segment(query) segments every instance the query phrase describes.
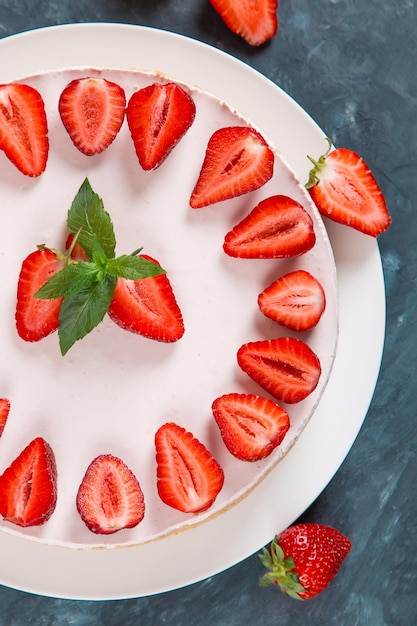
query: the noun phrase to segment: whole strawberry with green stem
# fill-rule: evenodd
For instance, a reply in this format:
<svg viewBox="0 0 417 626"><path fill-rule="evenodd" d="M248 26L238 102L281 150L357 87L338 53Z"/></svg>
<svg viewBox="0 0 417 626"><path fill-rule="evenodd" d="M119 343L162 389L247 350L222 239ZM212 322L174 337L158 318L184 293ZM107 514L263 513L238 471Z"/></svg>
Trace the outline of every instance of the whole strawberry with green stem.
<svg viewBox="0 0 417 626"><path fill-rule="evenodd" d="M263 576L260 581L261 586L277 585L287 595L300 600L311 599L326 589L336 575L351 549L351 541L339 531L331 527L316 523L300 523L288 528L273 540L269 548L264 548L259 558L268 571Z"/></svg>

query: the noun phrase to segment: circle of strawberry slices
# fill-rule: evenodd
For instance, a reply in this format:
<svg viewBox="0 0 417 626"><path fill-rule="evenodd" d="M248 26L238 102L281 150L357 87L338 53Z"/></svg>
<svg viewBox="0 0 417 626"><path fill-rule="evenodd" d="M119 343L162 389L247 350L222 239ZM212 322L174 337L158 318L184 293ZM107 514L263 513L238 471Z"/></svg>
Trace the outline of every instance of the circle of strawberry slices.
<svg viewBox="0 0 417 626"><path fill-rule="evenodd" d="M166 271L151 257L139 253L141 249L116 257L113 227L102 201L85 179L68 212L68 249L61 252L41 245L22 262L17 291L16 324L18 335L27 342L37 341L57 330L63 355L79 340L96 327L106 314L122 328L157 341L172 342L180 340L185 331L182 316ZM72 81L61 94L59 108L60 118L76 148L88 156L101 153L116 139L125 115L141 168L153 170L165 160L194 122L195 106L191 96L176 83L154 84L135 92L127 104L122 87L105 79L88 77ZM258 131L248 126L219 128L209 140L198 179L190 195L190 208L197 209L259 189L272 177L274 154ZM157 492L164 503L188 514L209 509L223 486L223 470L202 442L176 423L166 423L155 434ZM303 255L316 244L312 218L297 201L278 194L262 201L224 237L224 253L235 258L285 258ZM107 534L139 524L146 508L139 482L122 460L109 454L94 458L84 476L77 495L77 511L91 532ZM299 339L285 338L246 343L237 354L239 367L279 402L294 403L302 401L316 388L321 372L320 361L308 345ZM248 462L265 458L280 444L289 428L289 414L274 401L251 394L231 393L214 400L211 410L227 449L237 458ZM56 462L48 442L36 437L0 476L0 513L5 519L22 526L44 523L52 515L56 502ZM47 122L40 94L23 84L0 85L0 148L23 174L34 177L44 172L48 155ZM259 309L280 324L295 331L315 327L325 309L325 295L319 281L302 269L278 278L258 296ZM354 185L359 170L344 159L343 185L351 175ZM338 169L334 169L331 179L332 190L338 189ZM323 173L326 160L332 163L332 152L317 161ZM360 176L361 197L371 189ZM374 223L373 201L364 220ZM324 175L309 192L327 185ZM326 214L344 220L340 208ZM363 231L377 235L374 226ZM359 227L349 216L349 224Z"/></svg>

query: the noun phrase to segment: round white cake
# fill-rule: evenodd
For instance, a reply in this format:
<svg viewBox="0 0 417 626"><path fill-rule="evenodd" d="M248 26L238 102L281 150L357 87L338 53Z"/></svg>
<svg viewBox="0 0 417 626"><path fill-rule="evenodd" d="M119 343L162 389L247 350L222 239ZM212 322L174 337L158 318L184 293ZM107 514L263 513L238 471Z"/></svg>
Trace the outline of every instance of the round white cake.
<svg viewBox="0 0 417 626"><path fill-rule="evenodd" d="M36 88L44 98L49 128L50 151L46 171L37 179L26 178L1 154L0 184L3 218L7 226L0 233L0 265L2 276L2 304L0 308L0 340L3 356L0 395L9 399L12 407L0 444L0 474L34 437L43 437L54 450L58 471L58 502L51 519L43 525L24 529L0 520L1 532L19 533L40 541L87 548L141 543L209 521L246 496L270 470L279 471L279 462L296 442L317 407L331 372L337 344L338 328L336 275L332 252L323 223L307 192L280 155L278 146L270 145L275 155L273 178L256 191L199 209L191 209L189 202L211 134L220 127L251 124L237 112L196 87L181 84L197 104L195 121L161 166L151 171L141 170L126 121L112 145L100 155L87 157L74 148L57 112L60 93L71 80L85 76L101 76L122 85L127 97L148 84L176 79L146 72L87 68L72 68L18 79ZM59 248L65 244L67 210L86 176L113 220L119 254L143 247L143 253L157 259L166 270L184 319L185 333L176 343L159 343L121 329L108 318L62 357L56 332L35 344L21 341L15 329L16 288L22 260L40 244ZM264 460L251 463L238 460L226 449L211 411L212 402L221 395L234 392L268 395L238 367L236 355L243 343L292 335L306 342L320 359L321 375L316 389L303 401L286 407L292 424L282 443ZM157 493L154 434L165 422L175 422L192 432L209 450L224 470L224 485L212 506L202 514L184 514L163 504ZM266 197L278 194L289 196L301 204L313 219L316 243L308 253L289 259L236 259L223 253L224 235ZM136 475L144 494L145 516L138 526L110 536L98 536L90 532L78 515L75 504L77 491L89 463L103 453L120 457ZM326 294L326 308L316 328L302 332L289 331L261 314L257 301L258 294L277 278L294 269L305 269L319 280Z"/></svg>

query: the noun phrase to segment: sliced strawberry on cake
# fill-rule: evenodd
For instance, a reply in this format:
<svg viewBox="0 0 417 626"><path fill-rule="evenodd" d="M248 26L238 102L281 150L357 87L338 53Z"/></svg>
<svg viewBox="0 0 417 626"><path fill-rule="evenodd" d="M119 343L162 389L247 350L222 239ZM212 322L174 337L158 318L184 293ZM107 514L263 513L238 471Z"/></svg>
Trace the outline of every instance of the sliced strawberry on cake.
<svg viewBox="0 0 417 626"><path fill-rule="evenodd" d="M275 36L278 30L278 20L277 16L278 4L278 0L209 0L213 7L221 17L230 30L239 35L249 44L253 46L259 46Z"/></svg>
<svg viewBox="0 0 417 626"><path fill-rule="evenodd" d="M126 113L127 121L140 165L145 170L152 170L160 166L187 131L194 121L196 110L195 104L191 96L183 88L172 82L163 84L154 83L139 90L132 95L128 103Z"/></svg>
<svg viewBox="0 0 417 626"><path fill-rule="evenodd" d="M320 282L308 272L300 269L283 275L262 291L258 297L258 304L261 311L264 315L281 325L296 331L303 331L308 330L316 326L325 310L326 300L325 293Z"/></svg>
<svg viewBox="0 0 417 626"><path fill-rule="evenodd" d="M223 440L228 450L237 458L244 461L256 461L266 458L281 443L290 427L290 421L287 412L271 400L252 394L230 393L219 397L212 404L213 415L218 426Z"/></svg>
<svg viewBox="0 0 417 626"><path fill-rule="evenodd" d="M123 329L139 334L151 339L163 342L174 342L180 339L184 333L184 325L181 311L178 305L170 282L166 274L159 275L137 280L131 280L123 278L118 278L116 284L113 298L108 311L109 317ZM143 258L158 262L146 255L139 255Z"/></svg>
<svg viewBox="0 0 417 626"><path fill-rule="evenodd" d="M11 162L24 174L30 177L37 177L45 171L49 150L48 129L46 113L42 96L37 90L27 84L0 84L0 148Z"/></svg>
<svg viewBox="0 0 417 626"><path fill-rule="evenodd" d="M43 438L39 437L31 441L0 477L0 513L4 519L22 527L40 525L46 522L54 512L57 499L57 471L55 457L51 447Z"/></svg>
<svg viewBox="0 0 417 626"><path fill-rule="evenodd" d="M59 325L59 314L62 298L48 299L35 298L34 294L57 272L63 267L63 261L59 259L55 253L45 248L40 248L27 256L23 262L18 280L16 312L15 314L17 331L20 337L26 341L31 342L37 341L56 331Z"/></svg>
<svg viewBox="0 0 417 626"><path fill-rule="evenodd" d="M314 166L311 171L306 187L315 203L321 214L335 221L353 228L371 236L376 237L386 230L393 223L382 192L371 170L360 156L347 148L337 148L331 152L331 143L329 139L329 150L316 161L312 158L308 157Z"/></svg>
<svg viewBox="0 0 417 626"><path fill-rule="evenodd" d="M1 436L3 432L9 415L10 409L10 403L9 399L5 398L0 398L0 436Z"/></svg>
<svg viewBox="0 0 417 626"><path fill-rule="evenodd" d="M126 100L125 93L122 87L118 84L101 77L86 77L71 81L61 93L58 106L62 122L76 148L85 155L90 156L103 152L115 139L122 125L125 116Z"/></svg>
<svg viewBox="0 0 417 626"><path fill-rule="evenodd" d="M262 200L245 218L226 234L223 246L224 251L230 256L242 258L282 258L298 256L305 253L315 245L316 238L312 218L300 203L284 195L275 195Z"/></svg>
<svg viewBox="0 0 417 626"><path fill-rule="evenodd" d="M274 339L257 341L244 344L238 351L237 356L238 363L242 370L273 396L283 402L291 404L300 402L310 395L317 386L321 373L321 367L318 357L304 341L290 337L282 337Z"/></svg>
<svg viewBox="0 0 417 626"><path fill-rule="evenodd" d="M141 522L145 513L144 496L138 481L133 473L125 463L119 458L110 454L105 454L97 457L91 462L83 478L77 493L76 502L77 509L83 521L92 532L99 534L111 534L125 528L133 528Z"/></svg>
<svg viewBox="0 0 417 626"><path fill-rule="evenodd" d="M274 164L274 154L260 133L251 127L243 126L232 126L218 129L209 139L202 166L196 183L190 198L190 206L195 209L242 195L260 188L272 177Z"/></svg>
<svg viewBox="0 0 417 626"><path fill-rule="evenodd" d="M155 436L156 459L157 465L157 487L160 498L166 504L185 513L196 513L204 511L210 507L223 487L224 475L222 468L203 444L184 428L174 423L167 423L159 428Z"/></svg>

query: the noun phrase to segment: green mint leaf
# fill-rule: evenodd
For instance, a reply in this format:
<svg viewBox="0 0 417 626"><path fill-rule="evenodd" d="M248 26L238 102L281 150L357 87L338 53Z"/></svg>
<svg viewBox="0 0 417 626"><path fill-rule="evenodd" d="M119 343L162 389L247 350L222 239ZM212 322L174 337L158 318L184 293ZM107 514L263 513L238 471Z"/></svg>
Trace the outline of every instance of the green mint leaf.
<svg viewBox="0 0 417 626"><path fill-rule="evenodd" d="M81 262L68 265L52 276L33 296L41 299L50 299L62 297L67 297L79 292L91 288L99 279L99 270L94 263Z"/></svg>
<svg viewBox="0 0 417 626"><path fill-rule="evenodd" d="M93 190L87 178L86 178L77 193L68 212L67 223L69 231L75 235L81 227L81 231L78 237L78 242L85 252L89 259L93 259L93 252L97 242L99 243L106 257L110 258L114 257L116 242L112 222L109 214L105 211L102 200Z"/></svg>
<svg viewBox="0 0 417 626"><path fill-rule="evenodd" d="M91 259L97 266L102 267L106 266L108 260L104 251L97 237L93 235L92 242L92 248Z"/></svg>
<svg viewBox="0 0 417 626"><path fill-rule="evenodd" d="M58 330L60 347L62 356L64 356L77 340L82 339L101 322L108 309L114 294L116 281L116 277L107 275L101 282L96 283L93 287L64 298L60 309Z"/></svg>
<svg viewBox="0 0 417 626"><path fill-rule="evenodd" d="M158 263L140 257L129 255L123 255L114 259L109 259L107 263L106 270L111 275L128 279L135 280L141 279L166 273Z"/></svg>

